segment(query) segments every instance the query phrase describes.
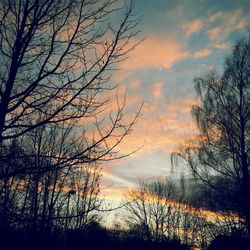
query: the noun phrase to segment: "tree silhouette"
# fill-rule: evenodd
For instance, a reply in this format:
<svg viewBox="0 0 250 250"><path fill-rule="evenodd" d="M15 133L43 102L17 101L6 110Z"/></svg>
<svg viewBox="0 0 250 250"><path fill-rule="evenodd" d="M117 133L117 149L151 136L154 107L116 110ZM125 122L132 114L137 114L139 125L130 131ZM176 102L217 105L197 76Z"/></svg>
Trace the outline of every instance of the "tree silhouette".
<svg viewBox="0 0 250 250"><path fill-rule="evenodd" d="M136 45L129 42L138 34L134 29L139 20L133 13L134 1L129 1L124 8L119 8L119 0L98 1L94 0L83 1L39 0L12 1L6 0L0 2L0 56L1 60L0 75L0 143L2 148L9 150L12 140L19 139L23 136L29 136L34 131L50 129L50 125L56 124L60 125L65 124L75 127L75 132L80 136L76 139L78 147L75 153L64 157L65 165L73 160L80 162L95 162L101 159L106 160L110 159L115 148L132 129L133 125L138 117L138 113L129 121L125 121L124 116L126 100L117 100L117 109L109 114L111 104L105 96L106 92L114 88L110 81L111 74L115 67L115 64L125 59L127 55ZM23 166L7 173L1 166L0 177L13 176L33 169ZM116 21L114 26L110 24L115 13L120 13L122 17L120 22ZM1 161L7 161L6 150L1 150ZM99 115L105 111L106 113L105 119ZM87 132L93 130L93 134ZM44 167L43 171L49 170Z"/></svg>
<svg viewBox="0 0 250 250"><path fill-rule="evenodd" d="M183 147L173 156L179 156L187 162L193 173L197 177L204 182L209 190L210 196L214 203L218 205L218 209L235 212L244 217L249 231L250 229L250 176L249 174L250 166L250 76L250 41L241 40L236 43L230 55L225 59L224 70L222 76L212 71L203 77L199 77L195 79L196 89L200 100L200 104L193 107L192 113L198 126L199 134L195 140L189 142L188 146Z"/></svg>
<svg viewBox="0 0 250 250"><path fill-rule="evenodd" d="M193 232L196 228L198 224L196 223L197 219L189 211L189 206L179 185L171 180L155 180L151 181L140 181L137 188L131 191L128 195L127 202L125 207L126 213L122 216L124 221L129 228L131 235L144 240L155 242L161 242L167 239L178 239L187 244L193 244L191 237L195 237Z"/></svg>
<svg viewBox="0 0 250 250"><path fill-rule="evenodd" d="M132 116L126 117L127 97L111 99L112 91L115 87L110 78L118 63L127 58L128 54L139 43L133 42L137 36L136 26L140 20L134 13L134 0L122 2L118 0L24 0L18 1L2 0L0 4L0 178L0 228L4 233L6 228L24 232L58 233L70 230L83 230L88 223L99 220L100 216L97 212L103 201L99 198L101 173L100 162L126 156L119 154L117 147L131 131L140 114L140 108Z"/></svg>

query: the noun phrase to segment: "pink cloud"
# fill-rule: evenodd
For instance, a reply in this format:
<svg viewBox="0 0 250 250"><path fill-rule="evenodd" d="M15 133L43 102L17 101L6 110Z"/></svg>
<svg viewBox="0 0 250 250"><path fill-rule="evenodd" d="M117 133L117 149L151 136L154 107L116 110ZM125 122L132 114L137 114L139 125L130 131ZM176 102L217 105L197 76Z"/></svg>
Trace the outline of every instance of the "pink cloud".
<svg viewBox="0 0 250 250"><path fill-rule="evenodd" d="M216 13L209 18L208 21L213 24L216 20L218 23L217 27L212 28L207 30L208 38L213 42L215 42L220 45L225 39L227 35L233 31L238 30L243 30L249 22L250 21L250 17L243 17L243 13L242 9L236 9L236 10L224 12L220 12Z"/></svg>
<svg viewBox="0 0 250 250"><path fill-rule="evenodd" d="M217 43L219 44L215 44L214 47L218 49L229 49L230 47L230 45L226 43Z"/></svg>
<svg viewBox="0 0 250 250"><path fill-rule="evenodd" d="M193 56L196 58L200 58L208 56L212 51L211 49L205 48L204 49L194 52Z"/></svg>
<svg viewBox="0 0 250 250"><path fill-rule="evenodd" d="M129 86L127 87L134 89L136 89L140 87L141 85L141 81L139 80L133 80L128 84Z"/></svg>
<svg viewBox="0 0 250 250"><path fill-rule="evenodd" d="M169 154L175 150L177 146L184 144L187 138L195 135L197 130L196 129L196 124L192 119L190 113L192 105L199 103L196 99L185 98L181 101L177 101L173 100L168 103L164 112L159 113L157 112L158 106L156 103L146 103L142 111L143 115L139 122L137 123L133 133L127 137L127 139L121 144L119 148L121 153L125 154L129 153L133 149L137 149L144 145L142 149L135 154L130 157L137 157L146 153L151 153L157 150L162 150Z"/></svg>
<svg viewBox="0 0 250 250"><path fill-rule="evenodd" d="M163 86L162 82L158 82L154 83L152 90L152 93L154 97L160 97L162 93L163 87Z"/></svg>
<svg viewBox="0 0 250 250"><path fill-rule="evenodd" d="M198 99L184 98L180 101L173 99L168 102L163 112L159 113L157 111L159 102L146 103L143 110L143 116L137 124L132 134L127 137L123 143L119 147L120 153L124 154L131 153L132 150L144 145L142 149L129 157L131 162L131 157L135 163L137 161L139 162L143 159L145 159L145 155L153 155L160 150L168 155L176 150L177 147L181 145L186 145L188 139L194 138L196 134L197 130L195 122L191 118L190 113L192 105L199 104ZM103 182L102 186L104 187L103 193L107 199L115 200L118 201L122 199L122 195L126 194L128 190L134 186L137 178L151 177L160 175L166 173L166 169L161 170L160 166L155 165L147 166L151 168L146 170L145 165L140 165L132 167L126 164L128 158L116 161L109 165L104 166L103 170ZM153 167L154 170L150 169Z"/></svg>
<svg viewBox="0 0 250 250"><path fill-rule="evenodd" d="M202 27L202 25L203 25L201 20L199 19L195 19L197 20L194 20L183 25L182 27L185 31L186 32L186 36L190 36L193 33L195 33L199 31Z"/></svg>
<svg viewBox="0 0 250 250"><path fill-rule="evenodd" d="M104 197L106 201L110 201L114 202L112 201L121 202L123 198L124 200L125 195L130 191L130 188L126 187L115 187L109 186L108 188L104 186L105 187L101 187L101 196L103 196ZM115 205L115 207L119 207L119 203Z"/></svg>
<svg viewBox="0 0 250 250"><path fill-rule="evenodd" d="M130 57L126 60L120 64L120 68L127 71L132 70L152 68L171 68L174 63L180 60L184 59L188 56L188 52L184 50L183 45L179 42L174 40L168 39L164 39L154 36L152 36L144 41L132 52ZM118 73L121 74L121 72Z"/></svg>
<svg viewBox="0 0 250 250"><path fill-rule="evenodd" d="M223 13L221 10L220 12L218 12L209 17L208 21L212 23L216 21L220 18L222 18L220 17L224 14Z"/></svg>
<svg viewBox="0 0 250 250"><path fill-rule="evenodd" d="M221 28L217 27L216 28L210 29L207 31L208 36L210 40L215 41L216 41L220 38L221 34L222 33Z"/></svg>

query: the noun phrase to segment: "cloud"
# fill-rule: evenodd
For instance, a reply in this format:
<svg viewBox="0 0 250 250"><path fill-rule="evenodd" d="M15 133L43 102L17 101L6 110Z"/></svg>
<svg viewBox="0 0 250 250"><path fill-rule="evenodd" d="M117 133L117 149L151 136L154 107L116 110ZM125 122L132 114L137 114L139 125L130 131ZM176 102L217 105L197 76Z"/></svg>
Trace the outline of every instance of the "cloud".
<svg viewBox="0 0 250 250"><path fill-rule="evenodd" d="M131 80L133 81L129 82L128 87L134 90L139 88L141 85L141 81L137 79L135 80Z"/></svg>
<svg viewBox="0 0 250 250"><path fill-rule="evenodd" d="M103 192L108 199L121 200L121 195L127 192L129 187L135 187L138 178L150 178L160 176L167 176L171 170L168 167L167 156L176 150L178 146L185 145L187 140L187 139L194 138L197 132L196 123L191 119L190 112L192 106L199 103L199 101L195 99L185 97L180 101L173 99L168 102L163 112L158 112L160 103L158 102L147 103L143 112L143 117L136 126L133 133L128 137L124 141L119 147L120 153L125 154L129 153L134 149L144 144L144 146L141 150L127 158L113 162L109 165L104 166L102 182ZM164 161L167 166L161 166Z"/></svg>
<svg viewBox="0 0 250 250"><path fill-rule="evenodd" d="M216 44L213 46L213 47L217 49L229 49L231 47L230 44L226 43L222 43L224 42Z"/></svg>
<svg viewBox="0 0 250 250"><path fill-rule="evenodd" d="M174 63L180 60L184 59L188 56L188 52L184 48L183 44L177 41L169 39L169 40L154 36L151 36L141 43L131 54L131 56L120 64L120 68L125 71L128 71L141 69L145 70L149 68L171 68Z"/></svg>
<svg viewBox="0 0 250 250"><path fill-rule="evenodd" d="M207 31L208 37L211 41L218 41L220 39L222 32L220 27L217 27L215 28L210 29Z"/></svg>
<svg viewBox="0 0 250 250"><path fill-rule="evenodd" d="M161 96L162 94L163 87L163 83L161 82L157 82L153 85L152 92L153 96L156 97L156 98Z"/></svg>
<svg viewBox="0 0 250 250"><path fill-rule="evenodd" d="M186 144L186 139L196 136L196 127L195 122L191 119L190 112L193 105L199 102L195 99L184 97L179 102L175 99L169 100L162 112L159 112L159 108L164 104L158 101L154 101L146 103L143 110L143 116L136 125L132 134L127 137L119 147L120 154L130 154L133 150L145 145L142 149L129 157L118 161L113 161L108 165L103 166L103 170L102 187L104 187L104 192L107 196L112 197L117 200L120 199L120 194L126 190L126 187L133 187L138 179L139 178L150 177L162 175L166 176L169 170L168 167L167 156L176 150L178 146ZM166 167L162 167L162 162L166 162ZM109 188L110 184L113 187ZM114 192L115 189L119 191Z"/></svg>
<svg viewBox="0 0 250 250"><path fill-rule="evenodd" d="M211 24L216 24L218 25L207 30L207 34L210 41L215 42L223 42L230 33L236 30L243 30L249 22L250 21L250 17L248 16L244 16L243 14L243 10L241 9L235 9L237 10L221 12L223 11L218 12L213 15L209 17L208 22L209 26Z"/></svg>
<svg viewBox="0 0 250 250"><path fill-rule="evenodd" d="M190 36L193 33L195 33L199 31L202 27L202 21L199 19L195 19L197 20L194 20L183 25L182 27L185 31L186 32L186 36Z"/></svg>
<svg viewBox="0 0 250 250"><path fill-rule="evenodd" d="M174 100L169 101L165 108L162 112L156 111L160 109L159 105L163 105L159 102L157 104L153 102L146 104L142 111L143 115L139 121L136 125L132 134L127 137L123 143L119 147L121 153L125 154L129 153L133 149L139 148L144 145L142 149L137 153L130 157L137 157L144 154L154 152L158 150L162 150L168 154L172 152L176 147L181 145L185 142L187 137L192 137L196 132L196 124L192 119L190 113L192 105L197 104L197 99L184 98L180 101Z"/></svg>
<svg viewBox="0 0 250 250"><path fill-rule="evenodd" d="M211 49L205 48L204 49L194 52L193 56L196 58L202 58L207 56L213 51Z"/></svg>
<svg viewBox="0 0 250 250"><path fill-rule="evenodd" d="M115 183L116 185L114 186L121 188L127 187L129 186L133 186L133 184L132 182L127 180L120 176L114 175L112 172L112 168L106 167L104 171L102 171L103 178L105 178L106 185L104 182L102 185L103 187L108 186L110 186L110 183Z"/></svg>
<svg viewBox="0 0 250 250"><path fill-rule="evenodd" d="M223 12L221 11L218 12L209 17L208 20L210 23L213 23L219 19L223 14Z"/></svg>
<svg viewBox="0 0 250 250"><path fill-rule="evenodd" d="M124 198L126 194L130 191L130 188L126 187L120 187L114 186L116 187L111 186L107 187L103 186L102 188L101 186L101 196L104 196L105 200L109 202L109 201L116 202L121 202ZM120 204L119 203L117 204L111 204L116 206L113 207L119 207Z"/></svg>
<svg viewBox="0 0 250 250"><path fill-rule="evenodd" d="M197 133L196 123L192 119L190 113L192 105L199 102L188 94L179 97L177 93L186 93L181 88L186 89L190 91L193 75L198 75L216 65L219 61L211 61L213 57L208 57L214 49L228 49L234 36L230 36L230 32L242 33L250 20L250 16L245 14L245 10L228 8L222 11L221 7L209 5L203 15L195 12L190 13L183 5L178 5L176 11L169 11L167 15L156 15L157 23L152 19L148 21L148 26L144 23L145 29L151 32L147 34L143 32L148 38L130 53L130 58L118 65L121 71L114 71L114 80L129 88L128 95L131 99L129 109L133 110L137 102L145 101L141 116L132 133L119 146L120 154L126 154L145 145L142 149L129 157L116 163L112 161L110 168L103 167L105 171L103 180L108 186L111 182L113 186L107 192L112 197L118 197L121 192L126 192L126 187L132 187L138 177L142 178L163 175L167 176L169 169L169 156L178 146L186 144L186 139L193 139ZM202 64L193 58L204 58ZM195 18L190 22L184 22L191 16ZM130 120L132 116L128 116L124 119ZM158 69L172 69L166 71ZM221 51L218 56L226 51ZM171 85L170 82L176 83ZM185 60L182 64L181 60Z"/></svg>
<svg viewBox="0 0 250 250"><path fill-rule="evenodd" d="M245 17L245 18L242 17L243 13L244 12L240 9L234 11L225 13L222 17L223 18L223 22L225 27L228 32L238 29L243 29L249 20L249 17Z"/></svg>

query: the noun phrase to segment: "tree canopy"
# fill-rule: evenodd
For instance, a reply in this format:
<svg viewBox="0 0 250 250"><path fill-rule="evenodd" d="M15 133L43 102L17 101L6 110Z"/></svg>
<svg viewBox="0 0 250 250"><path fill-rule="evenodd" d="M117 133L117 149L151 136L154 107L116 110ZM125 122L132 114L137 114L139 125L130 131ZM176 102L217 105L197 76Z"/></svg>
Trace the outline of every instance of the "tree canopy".
<svg viewBox="0 0 250 250"><path fill-rule="evenodd" d="M192 113L197 125L199 133L196 139L188 143L188 146L182 147L176 155L185 160L195 176L199 178L209 189L210 197L213 201L214 205L217 204L219 209L236 212L245 218L248 229L250 229L250 177L249 173L250 169L250 98L250 40L240 40L235 44L231 53L225 60L223 73L219 74L214 71L208 73L202 77L198 77L194 80L200 104L193 106Z"/></svg>

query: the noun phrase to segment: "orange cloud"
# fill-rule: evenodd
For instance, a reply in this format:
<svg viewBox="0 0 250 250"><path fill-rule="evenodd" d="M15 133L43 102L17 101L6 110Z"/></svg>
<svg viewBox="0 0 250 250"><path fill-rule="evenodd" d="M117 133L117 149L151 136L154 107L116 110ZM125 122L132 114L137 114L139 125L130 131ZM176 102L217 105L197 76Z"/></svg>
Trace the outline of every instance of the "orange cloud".
<svg viewBox="0 0 250 250"><path fill-rule="evenodd" d="M123 61L119 67L123 70L132 70L152 68L171 68L174 63L187 57L188 56L188 52L184 50L182 44L176 41L169 39L164 39L154 36L146 39L131 53L131 57L127 60ZM121 74L121 72L118 73Z"/></svg>
<svg viewBox="0 0 250 250"><path fill-rule="evenodd" d="M221 28L217 27L216 28L210 29L207 31L208 36L210 40L215 41L216 41L220 38L221 32L222 34Z"/></svg>
<svg viewBox="0 0 250 250"><path fill-rule="evenodd" d="M163 86L162 82L156 82L153 86L152 93L154 97L160 97L162 93L163 87Z"/></svg>
<svg viewBox="0 0 250 250"><path fill-rule="evenodd" d="M223 16L224 21L226 29L226 32L232 31L238 29L243 29L247 23L250 19L250 17L248 17L242 18L243 14L241 9L239 9L234 11L225 13Z"/></svg>
<svg viewBox="0 0 250 250"><path fill-rule="evenodd" d="M185 31L186 32L186 36L190 36L193 33L195 33L199 31L202 27L202 21L199 19L195 19L197 20L194 20L183 25L182 27Z"/></svg>
<svg viewBox="0 0 250 250"><path fill-rule="evenodd" d="M148 153L152 153L158 150L164 151L168 154L176 150L177 147L186 143L186 139L195 135L197 130L195 122L192 119L190 113L192 105L197 104L197 100L184 97L181 101L171 100L164 104L158 98L154 101L145 103L142 112L142 116L135 125L131 134L127 135L118 147L117 149L121 155L125 155L130 154L134 151L140 149L139 151L129 157L135 158ZM127 111L124 117L124 123L130 124L134 116L134 112L139 106L141 102L141 96L133 94L129 96L128 101ZM112 99L107 109L101 115L99 119L106 119L107 123L109 120L108 116L111 109L115 110L117 105L116 100ZM153 92L156 97L161 95L162 90L161 83L156 82ZM112 179L112 176L105 176L112 182L122 182L122 180ZM110 144L115 143L115 137L108 140ZM90 138L92 137L92 132L91 130L85 135ZM88 123L95 122L89 119ZM86 120L82 122L86 125ZM98 138L98 133L95 137ZM120 89L123 91L124 87ZM117 133L121 132L119 129ZM161 111L157 110L161 109Z"/></svg>
<svg viewBox="0 0 250 250"><path fill-rule="evenodd" d="M208 56L212 51L210 50L212 49L205 48L204 49L194 52L193 56L196 58L200 58Z"/></svg>
<svg viewBox="0 0 250 250"><path fill-rule="evenodd" d="M209 17L208 21L212 23L219 19L223 14L223 12L221 11L219 12L218 12Z"/></svg>
<svg viewBox="0 0 250 250"><path fill-rule="evenodd" d="M218 43L220 44L215 44L214 47L218 49L229 49L230 47L230 45L226 43Z"/></svg>
<svg viewBox="0 0 250 250"><path fill-rule="evenodd" d="M242 9L236 9L238 10L224 12L220 12L216 13L209 18L208 20L211 24L212 23L216 21L220 21L217 27L210 29L207 31L208 37L211 41L219 43L223 42L228 34L233 31L236 30L241 30L245 28L247 24L250 20L250 17L244 17L243 19L243 13ZM217 45L213 46L216 47Z"/></svg>
<svg viewBox="0 0 250 250"><path fill-rule="evenodd" d="M143 115L139 122L136 125L134 129L134 133L128 136L126 140L120 145L120 152L125 154L131 152L132 149L140 148L143 144L144 145L142 149L130 157L137 157L142 154L155 152L153 151L158 150L162 150L166 152L166 153L170 153L174 151L176 147L185 143L187 138L191 137L195 135L197 131L195 122L192 119L190 113L192 105L197 104L198 100L185 98L181 101L177 101L173 100L166 104L166 110L158 114L157 109L159 108L156 103L147 103L142 111Z"/></svg>
<svg viewBox="0 0 250 250"><path fill-rule="evenodd" d="M129 88L136 89L140 87L141 85L141 81L139 80L134 80L132 81L128 84L128 86Z"/></svg>
<svg viewBox="0 0 250 250"><path fill-rule="evenodd" d="M177 209L176 210L177 212L182 213L187 213L195 215L204 218L207 222L216 223L228 221L232 221L239 223L239 222L243 222L243 219L236 214L231 213L215 212L208 210L209 209L196 208L188 204L169 199L155 195L151 194L145 194L144 197L146 201L152 204L156 203L165 206L170 205L168 206L172 206ZM125 200L127 201L132 199L128 197L130 197L131 191L135 194L135 197L138 192L138 198L140 195L138 188L130 189L132 188L123 187L125 188L119 188L109 187L108 189L104 190L103 194L106 200L111 200L117 202L122 202L120 201ZM117 204L116 206L120 206L119 205L118 203Z"/></svg>
<svg viewBox="0 0 250 250"><path fill-rule="evenodd" d="M116 187L110 187L105 190L103 190L102 193L102 194L105 195L106 200L107 199L120 201L124 198L124 194L125 195L129 192L129 188L125 187L124 188L118 187L120 188Z"/></svg>

